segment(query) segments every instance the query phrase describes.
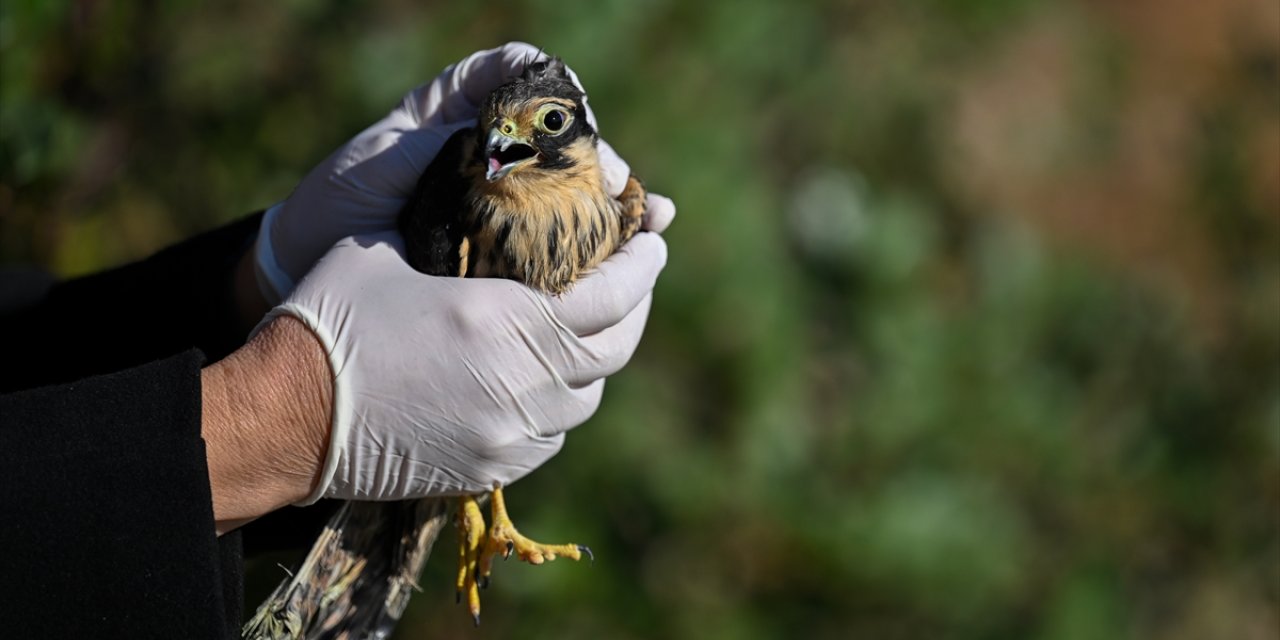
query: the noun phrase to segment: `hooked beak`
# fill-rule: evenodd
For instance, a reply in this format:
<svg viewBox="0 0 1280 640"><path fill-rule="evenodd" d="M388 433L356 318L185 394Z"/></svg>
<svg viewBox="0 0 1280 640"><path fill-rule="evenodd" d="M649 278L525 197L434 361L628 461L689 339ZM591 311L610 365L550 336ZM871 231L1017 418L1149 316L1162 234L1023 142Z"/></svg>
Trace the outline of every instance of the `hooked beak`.
<svg viewBox="0 0 1280 640"><path fill-rule="evenodd" d="M486 179L490 182L496 181L507 175L515 168L533 161L537 155L536 150L524 139L505 134L496 126L490 130L485 149L486 171Z"/></svg>

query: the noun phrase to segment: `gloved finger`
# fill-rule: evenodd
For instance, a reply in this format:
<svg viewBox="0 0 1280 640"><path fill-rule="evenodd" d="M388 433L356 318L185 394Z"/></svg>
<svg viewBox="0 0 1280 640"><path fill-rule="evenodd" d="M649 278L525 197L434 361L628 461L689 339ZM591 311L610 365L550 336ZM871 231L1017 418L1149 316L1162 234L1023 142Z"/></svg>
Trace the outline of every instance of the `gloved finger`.
<svg viewBox="0 0 1280 640"><path fill-rule="evenodd" d="M590 385L616 373L624 367L634 354L640 342L652 305L652 294L648 294L621 322L597 333L579 339L572 362L572 369L561 374L567 383L576 386Z"/></svg>
<svg viewBox="0 0 1280 640"><path fill-rule="evenodd" d="M385 230L380 232L354 237L344 238L339 244L356 245L364 247L377 247L381 245L385 247L385 251L389 251L394 253L399 262L403 263L406 269L413 270L408 266L406 243L403 236L398 230L390 231ZM389 255L386 259L390 261Z"/></svg>
<svg viewBox="0 0 1280 640"><path fill-rule="evenodd" d="M431 82L416 89L405 97L400 109L412 115L420 126L450 123L473 118L486 97L492 90L522 72L526 64L546 57L538 48L524 42L511 42L499 47L474 53L448 68Z"/></svg>
<svg viewBox="0 0 1280 640"><path fill-rule="evenodd" d="M332 180L346 188L340 192L363 203L376 203L387 206L365 207L371 211L380 211L379 218L387 218L383 213L388 210L398 211L401 204L412 192L420 177L448 140L457 130L474 126L474 120L465 120L439 126L405 130L386 130L367 137L358 137L332 167ZM353 233L365 233L364 229L349 231Z"/></svg>
<svg viewBox="0 0 1280 640"><path fill-rule="evenodd" d="M669 226L677 213L674 202L669 198L652 192L647 194L646 210L642 222L642 229L656 233L663 233Z"/></svg>
<svg viewBox="0 0 1280 640"><path fill-rule="evenodd" d="M583 100L583 104L586 111L586 117L588 122L595 131L599 134L599 125L595 115L589 103L589 96L586 95L586 90L575 72L566 65L566 71L572 82L576 87L584 93Z"/></svg>
<svg viewBox="0 0 1280 640"><path fill-rule="evenodd" d="M540 433L535 434L540 438L563 437L564 433L583 424L595 414L602 401L605 382L604 378L597 378L582 386L566 390L570 395L557 406L559 420L539 425Z"/></svg>
<svg viewBox="0 0 1280 640"><path fill-rule="evenodd" d="M551 57L541 48L522 41L511 41L498 48L501 54L502 62L506 68L502 82L522 73L530 63L546 60ZM494 87L482 88L478 102L483 100L496 85ZM577 85L576 78L570 69L569 75ZM582 85L578 84L580 90Z"/></svg>
<svg viewBox="0 0 1280 640"><path fill-rule="evenodd" d="M565 437L563 431L546 436L536 436L498 443L486 451L482 451L479 459L469 464L469 481L476 484L468 489L475 494L492 490L495 481L502 486L507 486L521 479L553 457L562 449Z"/></svg>
<svg viewBox="0 0 1280 640"><path fill-rule="evenodd" d="M523 42L514 41L496 48L475 53L447 69L434 81L419 88L406 97L402 107L424 123L447 123L474 117L489 92L521 73L529 63L545 60L550 56L543 50ZM588 122L598 131L598 123L585 95L584 98ZM572 82L585 93L585 89L574 71L566 65L566 70Z"/></svg>
<svg viewBox="0 0 1280 640"><path fill-rule="evenodd" d="M622 192L631 173L630 167L616 152L610 145L601 138L598 143L598 154L606 190L612 197L617 198Z"/></svg>
<svg viewBox="0 0 1280 640"><path fill-rule="evenodd" d="M555 317L567 328L579 337L594 334L622 321L651 291L667 260L666 242L658 234L640 233L631 239L597 268L577 282L570 290L562 295L547 298L547 303Z"/></svg>

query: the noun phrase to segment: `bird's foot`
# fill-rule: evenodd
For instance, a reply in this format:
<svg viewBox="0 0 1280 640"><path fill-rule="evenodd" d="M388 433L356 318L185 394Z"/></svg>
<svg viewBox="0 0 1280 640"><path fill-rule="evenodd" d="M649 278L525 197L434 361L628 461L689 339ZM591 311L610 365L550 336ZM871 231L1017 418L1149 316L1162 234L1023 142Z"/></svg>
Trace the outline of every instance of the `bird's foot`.
<svg viewBox="0 0 1280 640"><path fill-rule="evenodd" d="M475 496L460 497L458 516L459 544L459 567L457 577L457 598L460 603L465 598L474 623L479 626L480 603L479 590L488 586L494 557L501 555L505 559L515 555L520 559L535 565L563 556L579 561L584 553L593 561L593 554L587 546L573 544L548 545L533 541L521 534L512 523L507 513L501 487L496 487L491 495L492 523L485 536L485 523Z"/></svg>
<svg viewBox="0 0 1280 640"><path fill-rule="evenodd" d="M507 513L501 488L495 488L491 496L492 520L489 530L488 540L481 554L481 568L487 570L494 555L501 554L505 560L515 554L519 559L535 565L563 556L579 561L584 553L593 561L593 554L587 546L575 544L563 544L555 545L538 543L522 535L515 527Z"/></svg>

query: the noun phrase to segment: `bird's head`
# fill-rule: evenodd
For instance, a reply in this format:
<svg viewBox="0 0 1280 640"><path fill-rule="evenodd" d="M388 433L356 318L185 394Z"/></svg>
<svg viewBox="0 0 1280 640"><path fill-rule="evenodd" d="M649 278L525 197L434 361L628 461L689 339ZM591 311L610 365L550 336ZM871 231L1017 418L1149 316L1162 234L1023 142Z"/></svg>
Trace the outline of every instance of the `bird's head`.
<svg viewBox="0 0 1280 640"><path fill-rule="evenodd" d="M478 129L486 180L493 183L515 175L530 176L542 171L553 171L570 168L587 160L586 155L594 155L596 132L587 120L583 92L573 84L562 61L556 57L528 64L521 76L495 89L488 97L480 112Z"/></svg>

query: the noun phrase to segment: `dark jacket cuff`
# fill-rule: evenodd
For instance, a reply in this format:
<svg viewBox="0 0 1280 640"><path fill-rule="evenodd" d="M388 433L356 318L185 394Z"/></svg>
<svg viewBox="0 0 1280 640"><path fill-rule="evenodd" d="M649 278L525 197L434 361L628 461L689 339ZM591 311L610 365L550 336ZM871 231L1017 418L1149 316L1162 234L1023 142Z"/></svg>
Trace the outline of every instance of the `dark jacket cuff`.
<svg viewBox="0 0 1280 640"><path fill-rule="evenodd" d="M200 351L191 350L169 358L116 373L89 378L74 383L0 395L0 545L0 602L0 628L19 629L32 625L44 637L140 637L201 638L227 636L224 596L201 423Z"/></svg>

